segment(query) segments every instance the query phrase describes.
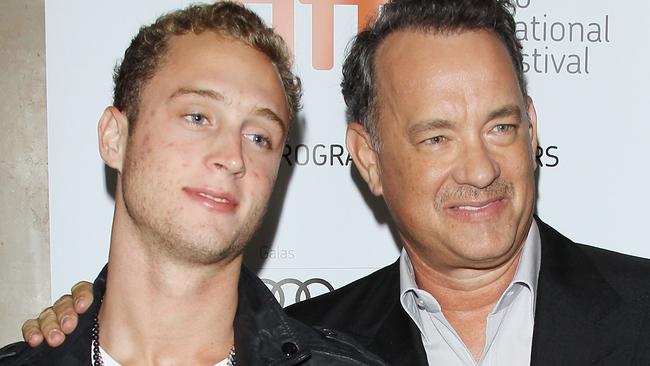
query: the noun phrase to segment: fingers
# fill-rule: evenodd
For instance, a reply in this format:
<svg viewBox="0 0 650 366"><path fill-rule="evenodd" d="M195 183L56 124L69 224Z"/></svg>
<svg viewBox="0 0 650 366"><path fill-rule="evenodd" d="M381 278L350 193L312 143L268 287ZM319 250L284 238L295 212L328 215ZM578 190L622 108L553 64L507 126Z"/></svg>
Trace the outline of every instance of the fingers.
<svg viewBox="0 0 650 366"><path fill-rule="evenodd" d="M41 344L44 340L52 347L56 347L63 343L66 334L70 334L75 329L78 324L78 314L84 314L93 302L93 288L91 283L85 282L79 282L72 287L72 295L66 295L57 300L53 306L44 310L37 318L28 320L23 324L22 329L23 338L30 346L35 347Z"/></svg>
<svg viewBox="0 0 650 366"><path fill-rule="evenodd" d="M55 302L56 303L52 307L56 315L56 318L58 325L65 335L69 334L76 328L78 321L78 316L73 305L73 300L71 295L65 295Z"/></svg>
<svg viewBox="0 0 650 366"><path fill-rule="evenodd" d="M78 314L84 314L93 302L93 288L92 284L88 282L83 281L79 282L72 287L72 300L74 304L74 311Z"/></svg>
<svg viewBox="0 0 650 366"><path fill-rule="evenodd" d="M61 344L65 338L65 334L71 333L77 325L78 317L74 310L71 296L67 295L57 300L53 306L44 310L38 317L38 319L31 319L25 322L22 328L23 338L27 341L30 346L35 347L41 344L45 339L50 346L55 347Z"/></svg>
<svg viewBox="0 0 650 366"><path fill-rule="evenodd" d="M39 345L43 342L44 338L40 330L39 324L37 319L29 319L23 323L22 328L22 332L23 338L31 347L35 347Z"/></svg>
<svg viewBox="0 0 650 366"><path fill-rule="evenodd" d="M60 329L57 317L54 310L51 307L44 310L38 317L38 321L40 329L47 343L52 347L57 347L64 341L65 337L64 333Z"/></svg>

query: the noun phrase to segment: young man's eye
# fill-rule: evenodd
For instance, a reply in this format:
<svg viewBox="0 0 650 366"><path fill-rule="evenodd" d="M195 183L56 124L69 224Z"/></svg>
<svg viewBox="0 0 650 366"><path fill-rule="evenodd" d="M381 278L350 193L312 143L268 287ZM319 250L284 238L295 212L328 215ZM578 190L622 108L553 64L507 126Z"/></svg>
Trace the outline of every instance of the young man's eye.
<svg viewBox="0 0 650 366"><path fill-rule="evenodd" d="M255 144L261 147L269 149L271 148L271 143L270 139L263 135L259 134L245 134L244 136L250 141Z"/></svg>
<svg viewBox="0 0 650 366"><path fill-rule="evenodd" d="M183 116L186 122L187 122L192 125L198 126L203 125L208 123L207 119L203 114L199 113L191 113Z"/></svg>

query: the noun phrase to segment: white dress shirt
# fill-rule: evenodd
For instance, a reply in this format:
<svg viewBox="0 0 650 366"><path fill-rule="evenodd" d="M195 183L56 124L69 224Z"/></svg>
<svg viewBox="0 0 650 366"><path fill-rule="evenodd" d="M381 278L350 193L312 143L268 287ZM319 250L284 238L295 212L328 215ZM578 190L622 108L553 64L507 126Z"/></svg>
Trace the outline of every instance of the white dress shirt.
<svg viewBox="0 0 650 366"><path fill-rule="evenodd" d="M440 305L432 295L417 287L410 258L404 249L400 258L400 274L401 304L420 330L429 365L460 366L515 366L530 365L536 294L541 256L541 243L537 225L534 220L524 244L521 257L514 278L488 316L485 338L486 343L478 363L474 357L442 313Z"/></svg>

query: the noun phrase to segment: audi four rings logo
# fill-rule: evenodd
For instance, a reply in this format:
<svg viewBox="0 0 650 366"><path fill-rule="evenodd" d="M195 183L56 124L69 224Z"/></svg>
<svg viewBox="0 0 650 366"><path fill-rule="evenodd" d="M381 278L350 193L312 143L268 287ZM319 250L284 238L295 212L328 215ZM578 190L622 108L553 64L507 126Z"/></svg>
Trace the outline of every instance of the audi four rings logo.
<svg viewBox="0 0 650 366"><path fill-rule="evenodd" d="M313 278L303 281L293 278L289 278L283 279L277 282L273 280L264 278L263 281L269 288L280 304L281 306L290 305L291 304L285 304L287 298L292 294L295 288L295 297L294 302L298 302L334 290L334 288L327 280L320 278Z"/></svg>

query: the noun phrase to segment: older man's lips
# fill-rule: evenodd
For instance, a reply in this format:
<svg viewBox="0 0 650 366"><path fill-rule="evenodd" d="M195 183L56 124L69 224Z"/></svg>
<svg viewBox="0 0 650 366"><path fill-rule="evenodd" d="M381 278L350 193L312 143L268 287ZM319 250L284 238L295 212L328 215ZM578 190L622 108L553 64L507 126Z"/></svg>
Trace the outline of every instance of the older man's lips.
<svg viewBox="0 0 650 366"><path fill-rule="evenodd" d="M238 205L237 200L230 194L223 192L216 192L212 190L203 188L184 187L182 190L187 194L189 198L210 210L213 211L225 213L231 213L235 211Z"/></svg>
<svg viewBox="0 0 650 366"><path fill-rule="evenodd" d="M447 205L446 206L446 211L457 218L466 221L478 221L490 218L499 213L505 205L505 199L501 197L487 200L474 202L457 202Z"/></svg>

